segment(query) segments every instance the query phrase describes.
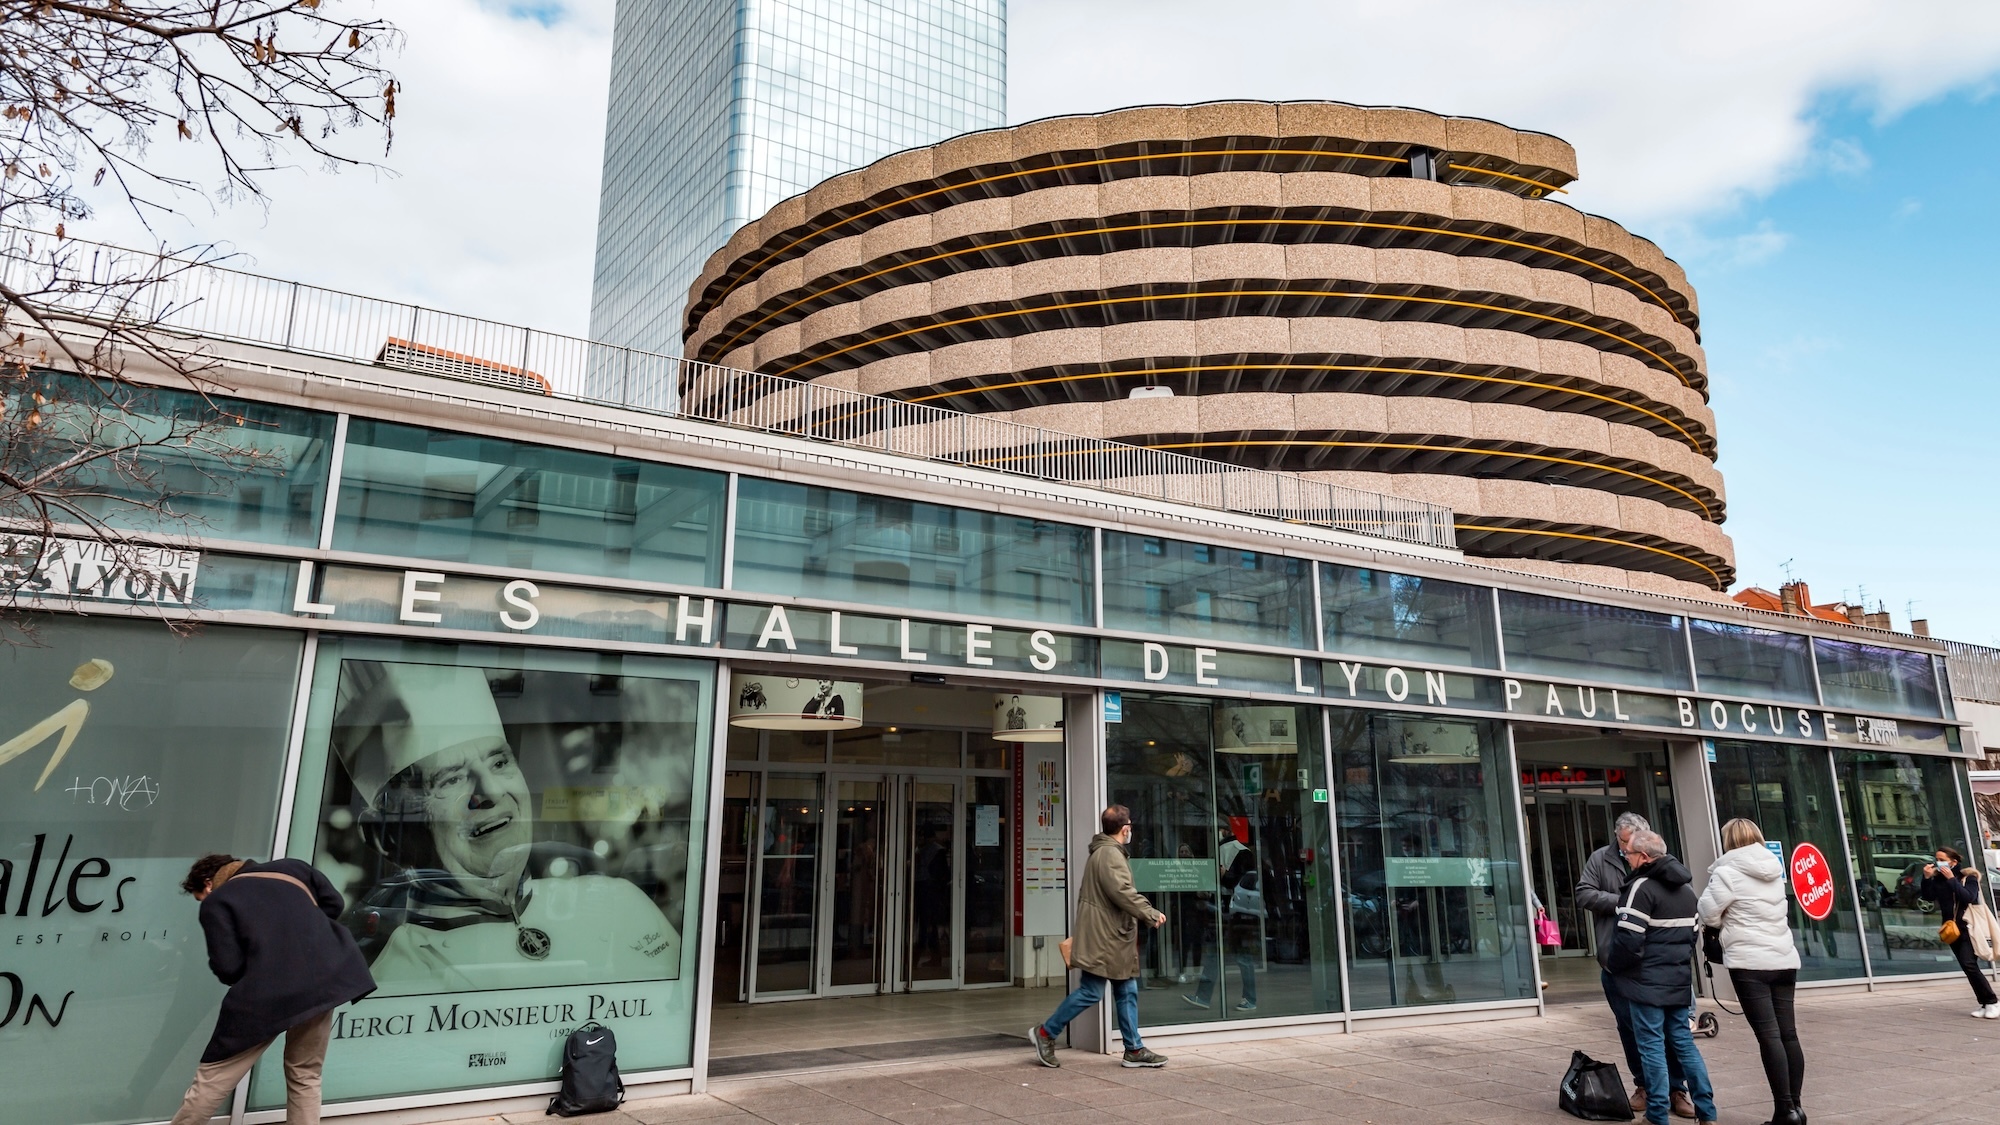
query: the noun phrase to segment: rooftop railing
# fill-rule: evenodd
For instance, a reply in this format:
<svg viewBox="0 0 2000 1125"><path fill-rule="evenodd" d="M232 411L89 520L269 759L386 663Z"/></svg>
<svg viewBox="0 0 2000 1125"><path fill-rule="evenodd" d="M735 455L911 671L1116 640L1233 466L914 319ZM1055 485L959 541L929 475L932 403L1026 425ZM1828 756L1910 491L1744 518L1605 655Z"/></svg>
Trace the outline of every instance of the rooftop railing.
<svg viewBox="0 0 2000 1125"><path fill-rule="evenodd" d="M1950 678L1952 694L1956 698L2000 705L2000 649L1949 640L1945 640L1947 672Z"/></svg>
<svg viewBox="0 0 2000 1125"><path fill-rule="evenodd" d="M253 274L213 264L180 261L118 247L68 240L66 268L87 283L68 296L34 277L20 254L8 254L1 274L12 288L36 290L50 304L105 302L92 295L116 289L118 316L173 333L260 345L313 355L905 456L1446 549L1457 547L1450 508L1305 478L1297 474L1234 466L1194 456L1053 431L1010 421L740 370ZM49 235L14 230L6 234L17 248L34 239L48 261Z"/></svg>

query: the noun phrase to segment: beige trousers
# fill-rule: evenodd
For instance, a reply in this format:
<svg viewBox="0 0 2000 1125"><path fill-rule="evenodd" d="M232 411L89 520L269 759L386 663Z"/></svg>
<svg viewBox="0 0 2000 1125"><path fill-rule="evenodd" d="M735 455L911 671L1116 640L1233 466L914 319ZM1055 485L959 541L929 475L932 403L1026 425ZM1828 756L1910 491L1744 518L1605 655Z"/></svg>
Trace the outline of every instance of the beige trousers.
<svg viewBox="0 0 2000 1125"><path fill-rule="evenodd" d="M284 1062L287 1090L286 1125L316 1125L320 1120L322 1066L330 1039L331 1011L288 1030L285 1034ZM201 1064L171 1125L206 1125L219 1109L225 1111L228 1097L263 1052L276 1040L267 1041L221 1061Z"/></svg>

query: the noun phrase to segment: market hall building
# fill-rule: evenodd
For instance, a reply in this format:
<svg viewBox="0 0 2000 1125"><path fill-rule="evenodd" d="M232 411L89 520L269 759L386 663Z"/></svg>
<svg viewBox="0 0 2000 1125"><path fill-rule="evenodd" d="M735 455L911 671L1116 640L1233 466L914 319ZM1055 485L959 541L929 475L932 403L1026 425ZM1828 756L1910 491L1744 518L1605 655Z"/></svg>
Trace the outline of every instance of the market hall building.
<svg viewBox="0 0 2000 1125"><path fill-rule="evenodd" d="M996 416L772 371L714 368L215 270L187 327L224 366L230 442L160 447L154 473L199 527L136 528L156 549L119 557L77 530L49 547L11 543L7 582L40 605L38 646L7 648L0 706L0 1073L23 1120L83 1124L164 1120L192 1070L218 995L180 875L204 851L305 858L340 887L381 990L340 1012L325 1074L328 1115L453 1115L538 1108L552 1089L562 1035L587 1019L615 1028L634 1093L700 1089L710 1078L1002 1045L1052 1008L1067 984L1057 951L1099 808L1131 806L1135 881L1169 918L1144 938L1141 1022L1155 1045L1436 1021L1527 1017L1594 976L1590 927L1570 896L1582 861L1624 810L1645 813L1697 871L1714 858L1721 821L1752 816L1792 863L1805 980L1861 988L1958 973L1906 880L1935 846L1975 853L1967 770L1979 747L1954 710L1945 644L1917 636L1748 610L1629 554L1562 558L1465 545L1463 509L1359 487L1307 464L1216 463L1110 430ZM1616 492L1585 534L1723 560L1727 540L1665 517L1648 532ZM679 408L647 412L569 394L610 378L674 380ZM282 1119L282 1073L263 1065L240 1096L246 1122ZM1706 431L1698 400L1615 391L1589 392ZM162 430L208 407L163 386L128 403ZM1508 482L1446 459L1425 488ZM1223 893L1220 873L1247 855L1261 902ZM1185 383L1173 398L1104 396L1097 409L1201 400ZM1102 1015L1072 1028L1073 1047L1108 1048ZM1560 945L1536 946L1535 910L1556 919ZM1558 391L1590 390L1582 374L1540 371ZM1447 371L1404 398L1488 371Z"/></svg>

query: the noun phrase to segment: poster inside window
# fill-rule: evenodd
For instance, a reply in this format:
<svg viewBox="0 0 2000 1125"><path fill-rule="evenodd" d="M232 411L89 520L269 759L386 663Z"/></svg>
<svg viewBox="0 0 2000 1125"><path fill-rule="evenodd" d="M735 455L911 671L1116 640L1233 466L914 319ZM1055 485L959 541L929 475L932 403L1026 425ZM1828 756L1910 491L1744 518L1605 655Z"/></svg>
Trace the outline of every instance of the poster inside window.
<svg viewBox="0 0 2000 1125"><path fill-rule="evenodd" d="M547 1080L557 1074L563 1035L591 1019L618 1030L625 1072L678 1068L691 1064L693 977L713 674L705 661L355 640L327 642L317 661L308 721L302 788L289 851L324 870L349 903L342 919L360 944L380 988L374 995L338 1011L324 1079L329 1100ZM253 1081L252 1106L283 1104L280 1068L265 1064Z"/></svg>
<svg viewBox="0 0 2000 1125"><path fill-rule="evenodd" d="M301 634L210 625L182 638L158 620L39 619L33 644L0 645L0 1092L0 1120L45 1125L103 1125L168 1119L176 1109L208 1037L223 990L210 973L196 903L179 888L194 858L213 851L268 859L273 843L286 744L303 643Z"/></svg>

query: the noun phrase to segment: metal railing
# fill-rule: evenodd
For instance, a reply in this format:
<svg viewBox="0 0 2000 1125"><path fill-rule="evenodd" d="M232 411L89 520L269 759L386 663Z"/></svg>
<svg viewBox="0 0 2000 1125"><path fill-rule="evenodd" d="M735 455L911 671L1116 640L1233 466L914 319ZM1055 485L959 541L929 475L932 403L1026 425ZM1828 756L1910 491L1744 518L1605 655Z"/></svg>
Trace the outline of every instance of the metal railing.
<svg viewBox="0 0 2000 1125"><path fill-rule="evenodd" d="M1103 491L1352 532L1407 543L1455 550L1453 514L1449 507L1176 453L1054 431L999 419L709 364L257 275L213 264L184 262L128 249L68 240L69 271L99 283L78 289L78 303L116 279L145 278L144 283L120 282L118 316L170 332L257 345L516 390L546 387L549 395L1099 489ZM26 285L59 306L67 298L32 277L31 255L8 253L0 261L0 275L17 291ZM34 239L48 262L49 235L11 229L5 233L12 249Z"/></svg>

